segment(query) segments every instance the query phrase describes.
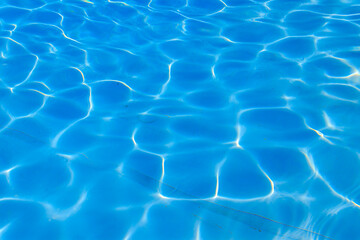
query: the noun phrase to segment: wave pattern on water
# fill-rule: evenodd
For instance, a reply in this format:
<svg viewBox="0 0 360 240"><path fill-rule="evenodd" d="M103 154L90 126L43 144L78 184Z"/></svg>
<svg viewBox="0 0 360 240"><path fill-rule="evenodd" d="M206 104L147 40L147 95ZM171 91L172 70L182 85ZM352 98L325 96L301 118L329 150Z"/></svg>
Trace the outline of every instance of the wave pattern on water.
<svg viewBox="0 0 360 240"><path fill-rule="evenodd" d="M303 239L360 239L358 224L360 220L360 133L360 85L360 4L350 0L285 1L277 0L126 0L122 1L60 0L4 0L0 4L0 237L4 239Z"/></svg>

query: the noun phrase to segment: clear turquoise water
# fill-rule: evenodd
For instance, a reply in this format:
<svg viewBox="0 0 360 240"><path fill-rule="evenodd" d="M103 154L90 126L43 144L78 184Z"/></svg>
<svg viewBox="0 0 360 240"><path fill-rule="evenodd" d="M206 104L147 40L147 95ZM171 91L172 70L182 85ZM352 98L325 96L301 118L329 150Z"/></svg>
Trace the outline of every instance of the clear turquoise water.
<svg viewBox="0 0 360 240"><path fill-rule="evenodd" d="M241 0L162 0L88 1L2 0L0 6L0 237L5 240L42 239L104 239L165 240L208 239L261 239L324 239L353 240L360 239L360 132L360 74L360 2L348 0L281 1Z"/></svg>

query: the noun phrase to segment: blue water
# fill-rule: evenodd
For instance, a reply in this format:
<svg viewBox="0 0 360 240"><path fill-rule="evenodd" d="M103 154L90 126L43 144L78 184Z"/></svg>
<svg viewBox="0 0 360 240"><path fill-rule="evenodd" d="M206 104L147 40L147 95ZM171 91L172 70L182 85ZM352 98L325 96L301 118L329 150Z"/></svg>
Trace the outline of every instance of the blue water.
<svg viewBox="0 0 360 240"><path fill-rule="evenodd" d="M137 240L238 239L243 240L318 239L355 240L360 238L360 26L360 2L348 0L149 0L100 1L92 0L0 0L0 239L9 240L43 239L50 240L119 240Z"/></svg>

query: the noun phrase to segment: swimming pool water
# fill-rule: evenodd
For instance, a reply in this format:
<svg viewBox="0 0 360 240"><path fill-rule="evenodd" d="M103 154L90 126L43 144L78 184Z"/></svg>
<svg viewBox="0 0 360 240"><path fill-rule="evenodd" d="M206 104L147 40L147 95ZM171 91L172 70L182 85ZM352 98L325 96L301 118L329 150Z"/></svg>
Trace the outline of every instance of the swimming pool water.
<svg viewBox="0 0 360 240"><path fill-rule="evenodd" d="M0 8L0 238L7 240L40 239L80 239L97 240L130 239L137 240L236 239L245 240L262 239L322 239L353 240L360 239L360 81L360 2L348 0L171 0L126 0L122 1L70 0L1 0Z"/></svg>

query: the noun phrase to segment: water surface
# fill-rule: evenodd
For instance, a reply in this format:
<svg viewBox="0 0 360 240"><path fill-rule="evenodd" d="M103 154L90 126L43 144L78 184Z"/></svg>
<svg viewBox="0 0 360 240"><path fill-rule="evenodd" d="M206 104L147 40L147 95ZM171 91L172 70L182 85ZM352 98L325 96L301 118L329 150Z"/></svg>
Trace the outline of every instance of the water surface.
<svg viewBox="0 0 360 240"><path fill-rule="evenodd" d="M360 62L360 6L357 1L345 0L292 1L270 0L178 0L174 1L156 0L95 1L85 0L3 0L0 4L0 236L4 239L152 239L156 240L167 239L334 239L339 240L360 239L358 224L360 220L360 143L360 104L359 72Z"/></svg>

